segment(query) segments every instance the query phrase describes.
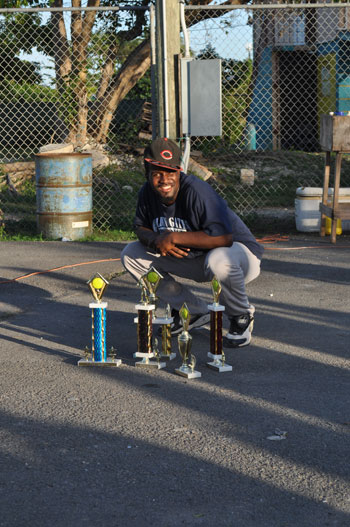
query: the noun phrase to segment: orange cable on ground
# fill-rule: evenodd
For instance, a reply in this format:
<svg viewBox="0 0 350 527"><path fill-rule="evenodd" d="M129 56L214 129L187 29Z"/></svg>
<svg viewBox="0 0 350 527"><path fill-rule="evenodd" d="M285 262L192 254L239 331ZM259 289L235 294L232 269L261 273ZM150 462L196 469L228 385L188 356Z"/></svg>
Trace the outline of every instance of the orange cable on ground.
<svg viewBox="0 0 350 527"><path fill-rule="evenodd" d="M63 266L43 271L38 271L26 274L10 280L0 281L0 284L10 283L18 281L35 275L44 274L60 270L84 265L88 265L98 263L116 261L120 261L120 258L110 258L108 259L104 259L73 264ZM317 246L312 246L290 247L265 247L266 250L293 250L310 249L333 248L350 248L350 245L321 245ZM275 243L279 241L289 241L289 236L277 234L278 235L266 236L256 240L261 243L266 244Z"/></svg>
<svg viewBox="0 0 350 527"><path fill-rule="evenodd" d="M119 258L108 258L110 259L95 260L97 261L82 262L80 263L67 265L43 271L38 271L23 275L13 279L4 281L1 281L0 284L9 283L17 281L33 276L41 274L44 274L64 269L79 266L92 264L97 263L113 261L118 261L121 259Z"/></svg>
<svg viewBox="0 0 350 527"><path fill-rule="evenodd" d="M289 236L285 235L276 234L274 235L265 236L262 238L257 238L257 241L261 243L272 243L280 241L289 241Z"/></svg>
<svg viewBox="0 0 350 527"><path fill-rule="evenodd" d="M290 247L267 247L264 249L269 250L281 250L279 251L288 250L293 250L310 249L335 248L346 248L350 249L350 245L321 245L319 246L310 246Z"/></svg>
<svg viewBox="0 0 350 527"><path fill-rule="evenodd" d="M288 247L265 247L265 250L281 250L279 251L287 250L291 251L292 250L311 249L330 248L350 248L350 245L320 245L316 246L310 246ZM265 236L262 238L256 240L264 245L278 242L282 242L289 241L289 236L285 235L276 234L276 235Z"/></svg>

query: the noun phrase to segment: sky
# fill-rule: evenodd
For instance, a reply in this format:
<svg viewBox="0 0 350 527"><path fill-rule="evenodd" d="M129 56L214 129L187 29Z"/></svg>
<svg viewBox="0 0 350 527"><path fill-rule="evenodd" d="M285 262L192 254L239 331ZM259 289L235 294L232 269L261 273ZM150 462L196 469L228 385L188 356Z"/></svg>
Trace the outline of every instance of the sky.
<svg viewBox="0 0 350 527"><path fill-rule="evenodd" d="M190 30L190 48L196 53L203 49L209 43L213 46L222 58L234 58L237 60L243 60L248 58L248 49L252 44L252 26L247 24L249 13L247 10L232 10L229 14L217 19L210 19L197 24Z"/></svg>
<svg viewBox="0 0 350 527"><path fill-rule="evenodd" d="M237 60L243 60L249 57L252 44L252 26L247 24L249 13L247 10L233 10L228 14L217 19L211 19L198 23L189 30L190 47L193 52L197 54L209 43L214 47L219 55L223 58L234 58ZM49 67L53 65L51 59L34 49L31 54L25 53L20 54L21 59L38 62L42 65L43 84L49 85L54 76L53 70ZM66 22L67 31L69 32L69 25L70 13L65 11L64 15ZM50 15L43 13L44 21Z"/></svg>

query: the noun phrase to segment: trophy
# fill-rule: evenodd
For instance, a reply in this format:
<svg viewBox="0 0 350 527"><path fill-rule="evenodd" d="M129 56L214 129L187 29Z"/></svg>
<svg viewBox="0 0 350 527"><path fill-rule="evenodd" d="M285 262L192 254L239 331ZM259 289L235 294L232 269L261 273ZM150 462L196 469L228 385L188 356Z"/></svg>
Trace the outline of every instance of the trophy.
<svg viewBox="0 0 350 527"><path fill-rule="evenodd" d="M219 304L219 298L221 291L221 285L217 278L214 276L211 282L211 285L213 297L213 303L207 306L210 312L210 352L208 352L208 357L213 360L207 363L208 367L216 371L220 372L232 371L232 366L225 363L225 356L223 352L222 341L222 318L225 307Z"/></svg>
<svg viewBox="0 0 350 527"><path fill-rule="evenodd" d="M156 295L156 292L161 280L163 279L163 276L152 266L148 272L142 277L141 277L148 293L148 300L150 304L154 304L155 306L152 319L152 324L161 325L162 339L162 351L161 355L164 360L171 360L176 357L176 354L171 352L171 325L173 322L173 317L171 317L171 313L169 303L167 307L165 317L158 317L156 314L158 299Z"/></svg>
<svg viewBox="0 0 350 527"><path fill-rule="evenodd" d="M165 367L165 362L161 362L162 354L158 348L158 339L155 339L154 342L153 350L155 358L156 358L158 366L158 369L161 369Z"/></svg>
<svg viewBox="0 0 350 527"><path fill-rule="evenodd" d="M162 280L163 276L152 266L146 274L141 277L141 281L145 288L146 294L148 299L148 303L154 305L154 317L156 317L156 314L158 298L156 295L156 292L160 282Z"/></svg>
<svg viewBox="0 0 350 527"><path fill-rule="evenodd" d="M201 373L195 370L196 359L194 355L190 353L191 349L192 342L192 338L188 331L189 324L190 320L190 314L186 303L184 303L179 312L183 328L183 330L178 337L178 345L179 351L183 361L180 368L175 369L175 373L176 373L189 379L201 377ZM187 364L188 360L190 360L190 365Z"/></svg>
<svg viewBox="0 0 350 527"><path fill-rule="evenodd" d="M162 345L162 351L161 355L162 359L168 361L172 360L176 357L176 353L172 352L171 339L171 325L175 319L171 315L170 305L168 303L165 314L165 317L157 317L153 322L161 325Z"/></svg>
<svg viewBox="0 0 350 527"><path fill-rule="evenodd" d="M78 366L89 366L116 367L121 364L121 360L115 358L115 352L114 348L111 348L110 357L107 357L106 340L106 314L107 302L101 302L104 293L108 283L98 272L87 283L94 298L95 302L89 304L89 308L91 308L92 320L92 347L91 351L87 346L84 351L84 358L78 361Z"/></svg>
<svg viewBox="0 0 350 527"><path fill-rule="evenodd" d="M153 312L155 311L157 298L156 293L157 288L162 277L153 267L144 275L140 278L139 285L141 289L141 301L135 307L139 315L133 321L137 323L137 333L138 351L133 354L134 358L141 358L142 360L135 363L136 366L155 367L159 369L164 367L166 363L162 363L158 360L154 361L149 360L156 356L155 352L152 348L152 324Z"/></svg>

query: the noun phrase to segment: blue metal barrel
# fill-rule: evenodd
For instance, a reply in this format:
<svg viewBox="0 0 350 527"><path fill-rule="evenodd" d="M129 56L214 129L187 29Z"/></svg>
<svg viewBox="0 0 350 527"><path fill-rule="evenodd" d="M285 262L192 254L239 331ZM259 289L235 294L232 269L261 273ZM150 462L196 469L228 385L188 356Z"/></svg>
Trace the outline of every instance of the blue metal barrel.
<svg viewBox="0 0 350 527"><path fill-rule="evenodd" d="M92 154L76 153L40 153L35 156L36 176L37 222L38 230L47 238L56 239L67 238L75 240L85 237L92 233Z"/></svg>

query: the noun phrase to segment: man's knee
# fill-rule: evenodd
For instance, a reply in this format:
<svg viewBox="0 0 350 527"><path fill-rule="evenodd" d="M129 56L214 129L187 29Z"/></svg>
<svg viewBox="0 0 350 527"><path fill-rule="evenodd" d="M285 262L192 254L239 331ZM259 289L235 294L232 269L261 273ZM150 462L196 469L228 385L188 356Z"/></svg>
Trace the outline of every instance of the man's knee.
<svg viewBox="0 0 350 527"><path fill-rule="evenodd" d="M239 263L230 250L230 248L224 247L220 247L210 251L207 257L206 265L208 270L213 274L220 280L224 279L228 276L229 272L233 267L238 269L240 267Z"/></svg>
<svg viewBox="0 0 350 527"><path fill-rule="evenodd" d="M121 262L125 269L128 269L128 262L130 262L130 260L134 260L136 258L133 255L135 251L135 245L139 242L131 242L125 246L121 253Z"/></svg>

